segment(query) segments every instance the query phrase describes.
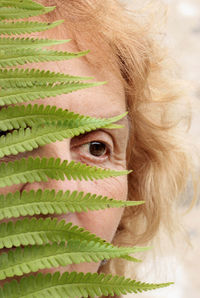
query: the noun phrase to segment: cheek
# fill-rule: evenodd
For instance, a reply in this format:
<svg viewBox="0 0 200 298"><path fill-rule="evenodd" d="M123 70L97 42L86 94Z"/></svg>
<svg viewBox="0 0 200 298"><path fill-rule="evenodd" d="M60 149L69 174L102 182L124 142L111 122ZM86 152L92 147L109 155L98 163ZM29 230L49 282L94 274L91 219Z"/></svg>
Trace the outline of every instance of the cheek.
<svg viewBox="0 0 200 298"><path fill-rule="evenodd" d="M123 208L112 208L108 209L96 211L92 211L79 213L76 214L78 220L78 224L82 226L106 240L111 241L115 234L123 213ZM89 185L85 185L84 189L88 192L99 194L105 196L119 200L127 200L127 177L120 177L116 178L108 179L96 181Z"/></svg>

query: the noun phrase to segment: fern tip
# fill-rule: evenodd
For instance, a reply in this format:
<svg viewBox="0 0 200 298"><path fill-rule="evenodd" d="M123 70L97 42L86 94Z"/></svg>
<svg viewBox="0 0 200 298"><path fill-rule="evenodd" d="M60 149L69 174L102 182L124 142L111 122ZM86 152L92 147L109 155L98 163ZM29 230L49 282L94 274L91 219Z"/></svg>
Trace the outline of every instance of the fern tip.
<svg viewBox="0 0 200 298"><path fill-rule="evenodd" d="M97 86L104 85L108 83L105 81L101 81L103 82L98 82L94 83L96 87Z"/></svg>
<svg viewBox="0 0 200 298"><path fill-rule="evenodd" d="M48 6L50 7L46 7L44 8L48 10L49 9L53 10L57 7L55 6Z"/></svg>
<svg viewBox="0 0 200 298"><path fill-rule="evenodd" d="M54 21L53 23L49 22L48 24L49 26L53 24L55 28L57 26L58 26L63 23L64 23L64 19L60 19L62 20Z"/></svg>

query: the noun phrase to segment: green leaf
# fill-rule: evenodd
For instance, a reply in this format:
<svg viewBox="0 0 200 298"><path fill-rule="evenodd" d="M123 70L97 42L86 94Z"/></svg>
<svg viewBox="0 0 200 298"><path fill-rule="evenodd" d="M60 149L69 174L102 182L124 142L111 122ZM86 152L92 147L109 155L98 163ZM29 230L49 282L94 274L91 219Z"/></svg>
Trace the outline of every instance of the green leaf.
<svg viewBox="0 0 200 298"><path fill-rule="evenodd" d="M15 48L13 49L32 48L41 48L45 46L49 46L61 44L66 43L70 41L69 39L65 40L60 40L46 39L30 38L26 37L28 38L0 38L0 50L4 49L8 49ZM8 71L8 69L7 72L11 79L13 78L12 76L12 72L17 74L23 71L25 75L25 70L21 69L17 69ZM2 78L3 70L1 70L1 80ZM26 70L27 72L30 70ZM7 80L9 78L8 76Z"/></svg>
<svg viewBox="0 0 200 298"><path fill-rule="evenodd" d="M14 88L6 90L2 90L0 94L0 104L1 106L11 104L33 101L37 99L43 99L49 97L54 97L58 95L71 93L72 92L83 89L98 86L99 86L106 83L104 82L86 83L74 82L70 82L68 83L64 83L53 85L55 86L47 85L40 86L21 88Z"/></svg>
<svg viewBox="0 0 200 298"><path fill-rule="evenodd" d="M58 73L36 69L9 69L11 70L3 69L5 70L0 70L0 86L6 88L28 87L32 87L36 85L45 85L49 84L69 82L76 82L78 81L92 79L91 77L84 77L74 76L66 74Z"/></svg>
<svg viewBox="0 0 200 298"><path fill-rule="evenodd" d="M22 159L7 163L3 162L0 163L0 187L10 186L14 184L25 183L30 183L44 181L48 181L48 178L59 180L63 180L63 182L66 178L69 180L73 179L76 180L85 180L102 179L111 177L115 177L128 174L131 171L116 171L112 170L88 166L84 164L77 162L72 161L69 163L66 159L62 162L58 157L57 159L51 158L50 159L44 158L35 158L29 157L28 159L22 158Z"/></svg>
<svg viewBox="0 0 200 298"><path fill-rule="evenodd" d="M16 249L0 255L0 280L16 275L18 276L43 269L62 266L66 266L70 264L79 264L85 262L98 262L104 259L118 258L141 251L140 248L134 247L115 247L111 245L106 243L102 243L91 241L69 240L66 246L65 242L42 245L38 246L26 247L23 250L21 247Z"/></svg>
<svg viewBox="0 0 200 298"><path fill-rule="evenodd" d="M56 8L54 7L46 7L39 9L31 9L12 7L3 7L1 4L0 6L0 20L11 20L15 19L28 18L34 16L36 16L50 12Z"/></svg>
<svg viewBox="0 0 200 298"><path fill-rule="evenodd" d="M0 7L15 7L27 9L34 9L32 10L36 9L36 10L45 8L44 6L34 1L30 0L0 0Z"/></svg>
<svg viewBox="0 0 200 298"><path fill-rule="evenodd" d="M3 35L7 35L14 34L12 35L20 34L31 33L35 32L39 32L47 30L55 27L63 23L63 20L59 20L51 23L32 22L25 21L19 22L8 22L0 21L0 34ZM9 66L11 65L6 65Z"/></svg>
<svg viewBox="0 0 200 298"><path fill-rule="evenodd" d="M55 192L55 190L51 190L47 189L43 191L40 189L36 191L32 190L28 192L24 191L21 193L18 191L14 193L10 193L6 195L0 195L0 219L31 215L48 214L64 214L70 212L80 212L92 210L100 210L108 208L116 208L132 206L136 206L145 203L142 201L124 201L116 200L103 196L89 193L85 194L84 192L72 191L74 192L67 191L64 193L61 191Z"/></svg>
<svg viewBox="0 0 200 298"><path fill-rule="evenodd" d="M114 126L112 123L116 122L123 118L127 113L110 118L95 118L74 113L70 111L61 109L56 106L52 106L36 105L38 104L32 105L30 104L26 106L22 105L18 106L10 106L7 108L2 108L0 111L0 130L4 131L8 130L19 129L20 127L25 128L28 126L30 127L35 126L39 124L44 123L55 121L69 121L69 127L89 126L93 125L97 127L118 128L122 126L115 124Z"/></svg>
<svg viewBox="0 0 200 298"><path fill-rule="evenodd" d="M57 61L66 60L79 57L86 55L89 52L87 51L80 52L76 53L72 53L59 51L48 50L36 49L18 49L14 50L1 50L0 53L0 66L3 67L9 67L26 64L27 63L39 62L52 61Z"/></svg>
<svg viewBox="0 0 200 298"><path fill-rule="evenodd" d="M0 255L0 279L35 272L41 269L63 266L74 263L87 262L98 262L102 260L117 257L136 262L141 261L128 254L149 249L140 247L116 247L86 230L57 219L47 218L27 218L14 222L0 223L0 248L16 248ZM59 109L55 106L31 105L26 106L14 106L0 109L0 131L3 135L0 139L0 158L10 154L14 155L21 152L30 151L43 145L101 128L117 128L121 126L113 123L121 119L126 114L107 119L98 119L73 113ZM5 284L0 290L0 298L39 298L88 297L126 294L127 293L136 293L166 286L172 284L149 284L132 281L123 277L99 274L66 273L61 276L58 271L54 275L48 274L40 274L23 278L19 283L15 280ZM14 217L53 214L64 214L70 212L78 212L116 207L136 206L145 202L120 201L94 194L79 192L44 190L19 191L0 196L0 220ZM100 85L105 83L85 83L80 81L91 78L81 77L34 69L22 69L0 70L0 106L18 103L26 102L67 93L81 89ZM72 179L86 180L101 179L126 175L130 171L116 171L88 166L81 163L70 162L52 158L34 158L30 157L10 162L0 162L0 187L10 186L14 184L47 181L51 179L59 180ZM43 50L43 47L64 43L69 40L56 40L32 38L9 38L0 38L0 67L5 68L37 62L60 61L82 56L89 52L73 53ZM46 7L31 0L0 0L0 35L23 34L42 31L53 28L63 22L44 23L25 21L17 22L13 20L35 16L52 11L56 7ZM8 134L4 136L6 130Z"/></svg>
<svg viewBox="0 0 200 298"><path fill-rule="evenodd" d="M134 280L126 279L124 277L100 274L94 273L95 274L88 273L86 274L74 272L70 273L67 272L60 276L60 272L57 272L52 275L50 274L44 275L40 273L36 276L29 276L21 279L20 283L14 280L6 284L0 292L0 298L48 298L54 297L59 298L68 297L72 298L85 297L107 296L109 295L113 296L114 294L119 295L131 293L139 293L145 291L166 287L174 283L152 284L138 282Z"/></svg>
<svg viewBox="0 0 200 298"><path fill-rule="evenodd" d="M67 241L73 239L92 241L103 243L105 243L105 241L93 234L83 228L74 225L73 226L71 222L67 223L63 220L60 221L56 218L53 219L49 218L44 219L42 218L38 219L34 218L30 219L25 218L14 223L11 221L7 223L0 223L0 249L5 247L10 248L14 246L18 247L21 245L25 246L30 245L39 245L46 244L50 242L54 242Z"/></svg>
<svg viewBox="0 0 200 298"><path fill-rule="evenodd" d="M15 155L27 151L31 151L41 146L58 141L61 141L67 138L72 138L81 134L95 130L101 128L105 128L109 129L110 119L103 121L96 120L91 118L91 122L87 121L88 122L84 123L81 118L75 120L77 121L69 120L54 122L46 122L45 124L41 124L36 127L30 128L25 129L21 128L18 130L14 130L13 133L9 133L0 137L0 158L11 155ZM111 129L113 126L111 124Z"/></svg>

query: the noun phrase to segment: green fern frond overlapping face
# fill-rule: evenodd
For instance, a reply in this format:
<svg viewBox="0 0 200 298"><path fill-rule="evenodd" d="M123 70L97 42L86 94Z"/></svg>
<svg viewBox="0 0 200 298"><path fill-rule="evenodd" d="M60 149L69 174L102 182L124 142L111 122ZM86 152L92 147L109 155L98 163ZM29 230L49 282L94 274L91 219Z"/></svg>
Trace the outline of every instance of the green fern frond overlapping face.
<svg viewBox="0 0 200 298"><path fill-rule="evenodd" d="M3 88L8 87L6 88L27 87L32 87L36 85L44 85L56 83L63 83L72 81L81 81L91 79L90 77L85 77L73 76L65 74L46 71L35 69L30 69L32 70L26 69L12 69L8 70L7 69L3 70L0 70L0 86ZM41 41L41 45L40 45L38 41L37 46L38 44L41 46L46 43L46 45L51 45L50 40L46 39L43 39L43 43ZM39 40L34 39L34 42ZM29 44L27 43L27 47L29 47ZM54 43L54 41L51 42ZM58 42L55 43L58 44Z"/></svg>
<svg viewBox="0 0 200 298"><path fill-rule="evenodd" d="M24 191L21 194L18 190L14 193L10 193L6 195L0 195L0 220L7 218L38 214L63 214L69 212L80 212L92 210L97 210L109 208L113 207L136 206L144 203L140 201L126 201L126 202L117 200L104 196L88 193L73 191L74 192L67 191L64 193L61 191L56 192L52 190L47 189L43 191L40 188L37 192L32 190L28 192Z"/></svg>
<svg viewBox="0 0 200 298"><path fill-rule="evenodd" d="M13 281L11 282L9 287L6 285L3 290L0 291L0 297L4 297L13 298L13 297L20 298L20 297L27 298L40 297L38 298L49 297L47 298L56 297L88 297L88 295L91 297L99 297L103 295L105 296L117 294L118 295L130 293L141 293L142 291L146 291L164 287L169 285L172 283L162 284L153 284L143 283L117 276L112 277L111 275L97 274L93 274L88 273L85 275L82 273L78 273L74 272L70 274L66 272L61 277L58 271L52 275L49 274L45 275L39 274L34 278L33 276L27 277L21 280L19 284L18 284Z"/></svg>
<svg viewBox="0 0 200 298"><path fill-rule="evenodd" d="M60 20L62 21L56 21L50 24L49 23L35 22L22 21L20 22L9 22L1 21L0 24L0 34L3 35L14 35L30 33L37 32L41 32L55 27L61 24L64 21Z"/></svg>
<svg viewBox="0 0 200 298"><path fill-rule="evenodd" d="M54 121L53 123L57 123L55 121L62 121L67 124L68 122L68 128L79 127L79 126L84 127L88 126L88 130L90 130L92 125L94 128L92 129L103 128L120 128L121 126L113 123L119 120L124 117L127 113L108 119L98 118L94 118L87 116L76 114L70 111L64 110L55 106L51 106L37 105L38 104L32 105L28 104L27 106L22 105L18 106L10 106L6 108L2 108L0 111L0 125L1 131L5 131L10 130L29 127L37 127L42 124L52 121Z"/></svg>
<svg viewBox="0 0 200 298"><path fill-rule="evenodd" d="M42 124L34 126L30 129L31 128L20 128L19 130L15 130L11 133L7 133L7 134L0 137L0 158L10 155L15 155L21 152L30 151L44 145L54 142L58 141L62 141L63 139L73 137L100 128L115 128L119 126L111 124L113 120L121 117L116 117L109 119L103 119L99 120L88 117L78 117L75 115L69 119L62 121L61 120L55 121L51 121L49 113L48 114L49 121ZM2 130L6 128L5 124L10 127L12 123L19 125L16 119L11 118L11 122L6 121L2 121ZM30 114L27 118L33 122L37 113L30 118ZM41 118L41 122L44 122L45 117ZM50 111L55 110L53 106ZM38 117L36 122L40 123ZM61 114L70 114L68 113L63 113L63 110ZM53 112L52 116L56 116ZM47 109L43 110L44 113ZM57 113L57 119L59 117ZM40 111L41 114L41 108Z"/></svg>
<svg viewBox="0 0 200 298"><path fill-rule="evenodd" d="M65 214L75 212L84 212L109 208L136 206L145 202L121 201L99 195L75 191L66 192L43 189L11 193L0 195L0 249L8 249L0 255L0 281L10 277L14 278L0 289L0 298L42 297L82 297L134 293L145 291L166 286L170 284L150 284L137 282L121 277L101 274L65 273L61 276L59 272L52 274L44 274L40 273L22 278L18 283L14 277L41 270L85 262L98 262L104 259L121 258L131 261L140 261L130 255L147 249L138 247L116 247L84 229L56 218L38 218L38 215ZM67 93L104 84L104 82L92 83L90 77L73 76L69 74L58 73L36 69L20 69L11 67L34 62L56 61L77 58L85 55L88 51L76 53L60 52L43 48L64 43L70 40L55 40L24 37L7 37L7 35L15 35L42 31L50 29L60 24L63 20L50 23L15 20L40 15L51 11L56 7L46 7L31 0L0 0L0 103L2 107L0 111L0 158L33 150L41 146L101 128L111 129L122 127L115 123L126 114L107 119L98 119L73 113L54 106L34 105L12 105ZM104 179L128 174L130 171L114 171L85 165L81 163L62 161L58 158L36 158L30 157L8 162L1 160L0 165L0 187L10 186L21 183L30 183L44 181L51 179L60 180L84 180ZM24 216L29 216L29 218L20 219ZM13 218L19 219L14 223Z"/></svg>
<svg viewBox="0 0 200 298"><path fill-rule="evenodd" d="M23 65L27 63L39 62L54 61L67 60L83 56L89 52L87 51L77 53L73 53L58 51L49 50L37 49L28 49L30 48L25 49L21 49L1 50L0 62L0 66L3 67L10 67L19 65Z"/></svg>
<svg viewBox="0 0 200 298"><path fill-rule="evenodd" d="M0 41L0 49L8 49L13 48L17 49L24 48L42 48L42 47L54 45L66 43L67 42L71 40L52 40L46 39L28 38L1 38ZM14 70L17 71L18 71L18 69ZM10 75L11 78L11 72L9 75Z"/></svg>
<svg viewBox="0 0 200 298"><path fill-rule="evenodd" d="M26 159L24 158L11 162L11 161L7 163L3 162L0 165L0 187L10 186L16 184L29 182L30 183L44 181L48 181L48 178L63 181L67 178L69 180L73 179L76 180L86 180L101 179L120 176L129 173L125 170L121 171L116 171L112 170L88 166L82 163L73 161L69 162L66 160L62 161L58 158L34 158L30 157Z"/></svg>

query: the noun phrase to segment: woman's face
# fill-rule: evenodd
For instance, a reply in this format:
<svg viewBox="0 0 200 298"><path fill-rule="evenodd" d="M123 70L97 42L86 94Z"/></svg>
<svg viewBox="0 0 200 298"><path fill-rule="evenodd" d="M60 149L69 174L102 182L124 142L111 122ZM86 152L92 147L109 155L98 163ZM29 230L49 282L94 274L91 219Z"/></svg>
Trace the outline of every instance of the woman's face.
<svg viewBox="0 0 200 298"><path fill-rule="evenodd" d="M120 82L113 73L106 70L106 65L103 73L95 70L87 61L85 58L78 58L68 61L35 65L33 66L42 67L56 72L58 71L81 76L94 76L96 81L107 81L108 84L83 90L66 95L62 95L55 98L51 98L36 101L36 103L47 105L55 105L59 108L70 110L85 115L96 117L112 117L126 112L124 91ZM110 130L102 129L78 136L71 139L67 139L61 142L52 143L34 150L34 151L18 155L15 159L28 156L51 157L59 158L63 160L82 162L89 165L117 170L121 170L126 168L126 151L128 136L128 126L127 119L125 118L120 121L125 127L117 130ZM54 189L55 191L62 190L76 190L98 194L114 198L120 200L126 200L127 196L127 176L94 181L60 181L50 180L47 182L36 182L31 184L27 183L1 189L1 193L34 189ZM113 208L107 210L65 214L57 217L64 219L87 229L108 241L112 240L115 234L124 209ZM100 264L92 263L90 264L84 264L68 266L67 270L74 270L86 272L96 272ZM6 162L14 158L12 157L7 157ZM67 50L70 51L70 44L67 44ZM61 272L66 270L66 268L59 268ZM96 145L91 142L98 142Z"/></svg>

